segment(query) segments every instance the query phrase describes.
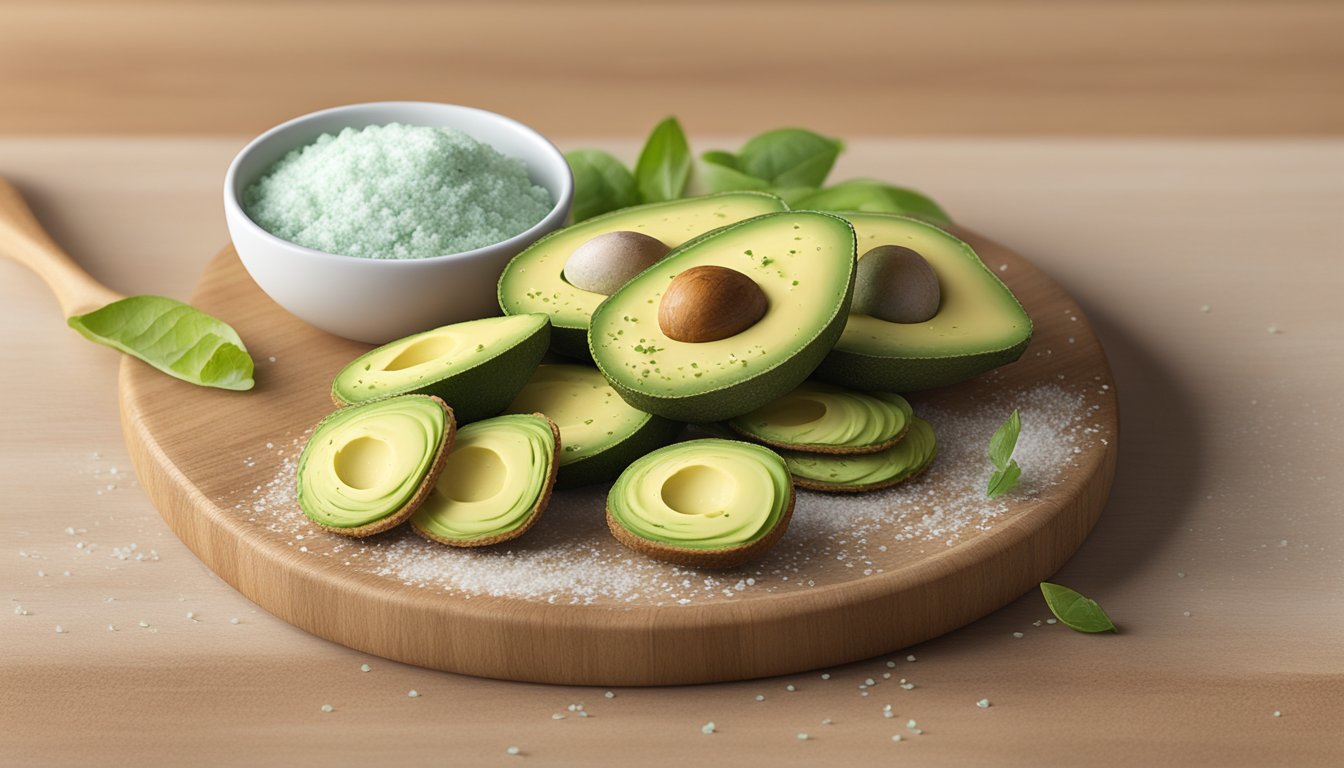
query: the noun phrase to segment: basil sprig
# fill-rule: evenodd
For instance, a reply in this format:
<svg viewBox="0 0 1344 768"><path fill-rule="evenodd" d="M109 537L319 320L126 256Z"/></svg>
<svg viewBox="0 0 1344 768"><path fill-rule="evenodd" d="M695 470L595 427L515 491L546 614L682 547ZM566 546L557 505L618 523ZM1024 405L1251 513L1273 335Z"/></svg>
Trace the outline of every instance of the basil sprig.
<svg viewBox="0 0 1344 768"><path fill-rule="evenodd" d="M988 450L988 456L996 469L989 479L986 495L991 498L1010 492L1017 486L1021 472L1020 467L1012 457L1021 427L1019 411L1015 409L1010 416L996 431L991 439Z"/></svg>
<svg viewBox="0 0 1344 768"><path fill-rule="evenodd" d="M1077 631L1087 633L1116 632L1117 628L1096 601L1085 597L1079 593L1067 587L1047 582L1041 582L1040 587L1048 607L1061 623Z"/></svg>

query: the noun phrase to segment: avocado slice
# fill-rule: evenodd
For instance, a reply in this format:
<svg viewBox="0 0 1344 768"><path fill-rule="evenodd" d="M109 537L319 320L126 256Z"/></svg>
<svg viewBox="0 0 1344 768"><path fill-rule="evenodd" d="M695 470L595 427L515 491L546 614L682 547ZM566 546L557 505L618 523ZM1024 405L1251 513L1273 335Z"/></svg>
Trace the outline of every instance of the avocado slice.
<svg viewBox="0 0 1344 768"><path fill-rule="evenodd" d="M412 515L430 493L454 442L455 423L452 410L439 398L422 395L403 395L340 409L320 421L300 455L297 471L297 499L303 513L324 529L344 536L361 537L372 535L394 527Z"/></svg>
<svg viewBox="0 0 1344 768"><path fill-rule="evenodd" d="M340 406L401 394L416 393L435 395L451 405L458 420L465 423L498 414L520 390L545 353L549 340L549 318L542 313L480 319L449 325L393 341L361 355L342 369L333 380L330 396Z"/></svg>
<svg viewBox="0 0 1344 768"><path fill-rule="evenodd" d="M592 218L545 236L513 258L501 274L498 286L498 300L503 311L510 315L539 312L549 314L553 327L551 343L555 352L582 359L588 359L587 331L590 315L607 296L577 288L566 280L563 273L566 262L575 249L602 234L621 231L632 231L653 237L674 248L707 231L762 214L788 209L778 197L760 192L732 192L625 208Z"/></svg>
<svg viewBox="0 0 1344 768"><path fill-rule="evenodd" d="M856 389L906 392L952 385L1020 358L1032 336L1032 321L1018 300L965 242L930 224L904 216L878 213L844 213L855 228L860 256L880 245L903 245L921 254L937 275L942 292L938 312L926 322L905 324L888 322L858 312L851 314L840 340L816 371L815 378Z"/></svg>
<svg viewBox="0 0 1344 768"><path fill-rule="evenodd" d="M557 487L570 488L613 480L633 460L672 441L684 425L633 408L623 400L596 369L589 366L565 364L542 364L506 409L506 413L543 413L559 426L561 441Z"/></svg>
<svg viewBox="0 0 1344 768"><path fill-rule="evenodd" d="M805 380L835 344L849 315L856 261L854 233L847 220L820 212L784 212L763 215L716 230L689 242L635 278L601 304L592 317L588 338L594 361L621 396L636 408L677 421L696 422L721 421L747 413L789 392ZM718 340L698 342L671 340L660 327L660 300L681 272L703 267L722 267L748 276L765 295L765 312L750 328Z"/></svg>
<svg viewBox="0 0 1344 768"><path fill-rule="evenodd" d="M556 477L560 433L556 425L542 414L511 414L476 422L462 428L434 488L410 520L415 531L427 539L452 546L465 547L485 546L520 537L535 523L549 501Z"/></svg>
<svg viewBox="0 0 1344 768"><path fill-rule="evenodd" d="M790 393L760 408L729 421L727 426L744 437L779 449L832 454L863 454L880 452L895 445L905 434L913 411L900 395L875 396L817 382L806 382Z"/></svg>
<svg viewBox="0 0 1344 768"><path fill-rule="evenodd" d="M782 458L762 445L707 437L669 445L634 461L616 480L607 498L607 524L614 537L626 546L652 558L695 567L731 568L760 557L784 534L792 513L794 497L789 472Z"/></svg>
<svg viewBox="0 0 1344 768"><path fill-rule="evenodd" d="M931 464L937 452L936 438L930 423L917 417L912 417L906 436L894 446L882 452L863 455L824 455L813 453L781 452L797 486L813 490L829 492L858 492L887 488L915 477Z"/></svg>

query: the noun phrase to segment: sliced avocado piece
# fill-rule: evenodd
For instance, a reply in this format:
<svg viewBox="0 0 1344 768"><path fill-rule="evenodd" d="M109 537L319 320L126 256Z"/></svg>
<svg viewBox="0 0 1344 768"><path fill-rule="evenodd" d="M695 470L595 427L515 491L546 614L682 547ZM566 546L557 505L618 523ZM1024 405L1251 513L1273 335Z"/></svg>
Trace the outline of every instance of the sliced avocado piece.
<svg viewBox="0 0 1344 768"><path fill-rule="evenodd" d="M955 384L1020 358L1032 335L1032 321L1014 295L963 241L932 225L907 217L877 213L844 213L857 232L859 257L880 245L900 245L920 253L937 274L942 293L938 312L926 322L906 324L887 322L865 314L852 313L839 341L817 370L814 378L857 389L883 391L916 391Z"/></svg>
<svg viewBox="0 0 1344 768"><path fill-rule="evenodd" d="M317 524L330 532L352 537L369 536L394 527L412 515L430 493L454 442L455 423L452 410L439 398L422 395L403 395L343 408L327 416L317 425L299 458L297 473L297 499L302 512Z"/></svg>
<svg viewBox="0 0 1344 768"><path fill-rule="evenodd" d="M520 537L535 523L549 501L556 476L560 435L557 426L542 414L510 414L472 423L462 428L435 487L410 520L414 530L428 539L451 546L468 547L485 546Z"/></svg>
<svg viewBox="0 0 1344 768"><path fill-rule="evenodd" d="M906 436L894 446L882 452L863 455L824 455L813 453L781 452L797 486L813 490L829 492L858 492L886 488L908 480L919 474L931 464L937 452L936 438L930 423L913 416Z"/></svg>
<svg viewBox="0 0 1344 768"><path fill-rule="evenodd" d="M578 248L599 235L621 231L632 231L652 237L674 248L705 232L765 213L787 210L785 204L775 196L758 192L733 192L625 208L592 218L545 236L513 258L505 268L498 283L498 299L502 310L509 315L540 312L550 316L553 327L551 344L555 352L586 360L589 354L586 336L590 315L607 296L577 288L565 279L564 268L571 254Z"/></svg>
<svg viewBox="0 0 1344 768"><path fill-rule="evenodd" d="M754 411L729 421L728 426L742 436L778 449L833 454L858 454L877 453L895 445L905 435L911 413L907 402L903 408L888 398L904 401L899 395L876 396L816 382L806 382L790 393Z"/></svg>
<svg viewBox="0 0 1344 768"><path fill-rule="evenodd" d="M603 302L593 315L588 339L593 359L620 395L636 408L678 421L700 422L725 420L751 411L789 392L801 383L834 345L849 315L855 268L854 233L845 219L819 212L785 212L763 215L711 232L678 248ZM723 267L749 277L765 295L765 311L758 321L739 333L709 342L674 341L663 331L660 302L682 273L706 266Z"/></svg>
<svg viewBox="0 0 1344 768"><path fill-rule="evenodd" d="M458 420L464 423L498 414L520 390L545 353L549 340L549 318L542 313L479 319L450 325L396 340L365 353L344 367L333 380L330 396L339 405L353 404L398 394L415 393L435 395L451 405Z"/></svg>
<svg viewBox="0 0 1344 768"><path fill-rule="evenodd" d="M634 461L616 480L607 498L607 524L614 537L626 546L652 558L695 567L731 568L760 557L783 535L792 513L794 496L787 466L779 456L761 445L707 437L666 446Z"/></svg>
<svg viewBox="0 0 1344 768"><path fill-rule="evenodd" d="M542 364L507 409L506 413L543 413L558 425L561 437L560 465L557 487L568 488L613 480L635 459L674 440L684 425L637 410L625 402L608 383L598 370L590 366L561 364Z"/></svg>

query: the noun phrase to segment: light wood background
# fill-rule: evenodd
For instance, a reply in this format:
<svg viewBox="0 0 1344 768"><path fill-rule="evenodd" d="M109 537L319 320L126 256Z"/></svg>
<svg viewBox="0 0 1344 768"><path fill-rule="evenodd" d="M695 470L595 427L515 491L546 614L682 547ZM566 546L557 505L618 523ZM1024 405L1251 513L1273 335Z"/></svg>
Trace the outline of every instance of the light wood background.
<svg viewBox="0 0 1344 768"><path fill-rule="evenodd" d="M313 0L0 0L0 134L251 134L308 110L356 101L408 98L470 104L510 114L550 134L638 135L667 114L677 114L690 131L746 134L793 123L839 135L954 134L1220 135L1340 134L1344 126L1344 3L1331 0L1181 0L1147 1L985 0L685 0L660 2L507 0L472 2Z"/></svg>
<svg viewBox="0 0 1344 768"><path fill-rule="evenodd" d="M1087 311L1112 359L1121 411L1119 470L1110 503L1089 539L1055 578L1100 600L1124 632L1099 638L1032 623L1049 615L1035 593L966 628L888 657L780 679L674 689L601 689L504 683L461 677L385 662L309 636L255 608L202 565L171 533L129 474L117 413L117 356L66 329L54 300L33 274L0 259L0 375L7 403L0 413L0 601L0 765L415 765L678 766L695 765L1158 766L1338 766L1344 753L1344 596L1344 516L1340 515L1344 357L1338 301L1343 292L1344 141L1195 142L1191 141L875 140L853 142L836 176L869 173L925 188L962 221L1025 254L1063 284ZM226 237L218 195L224 166L246 137L224 140L0 140L0 172L15 180L59 241L98 277L117 290L186 296ZM119 559L113 551L133 544L151 560ZM630 157L636 142L600 142ZM856 687L870 676L880 683L867 698ZM566 710L577 702L594 714L581 720ZM504 754L510 744L523 749L525 764ZM697 136L706 145L741 138ZM561 146L598 143L574 137Z"/></svg>

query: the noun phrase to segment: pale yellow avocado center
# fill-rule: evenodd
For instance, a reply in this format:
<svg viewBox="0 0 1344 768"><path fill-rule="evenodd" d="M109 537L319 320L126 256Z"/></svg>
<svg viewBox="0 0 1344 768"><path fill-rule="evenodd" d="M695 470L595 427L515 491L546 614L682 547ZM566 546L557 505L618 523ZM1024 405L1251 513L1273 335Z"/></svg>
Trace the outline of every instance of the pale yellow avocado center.
<svg viewBox="0 0 1344 768"><path fill-rule="evenodd" d="M712 517L724 514L732 502L736 481L731 475L715 467L701 464L694 464L685 467L668 477L662 488L662 499L672 511L679 514Z"/></svg>
<svg viewBox="0 0 1344 768"><path fill-rule="evenodd" d="M514 343L536 323L536 319L526 315L489 318L447 326L414 336L379 349L365 360L364 371L355 371L354 387L397 388L430 376L440 378L458 368L492 356L497 347Z"/></svg>
<svg viewBox="0 0 1344 768"><path fill-rule="evenodd" d="M692 454L656 465L637 483L627 487L627 516L654 538L680 542L736 543L750 539L770 518L777 495L771 477L751 456L740 456L725 452L714 456L712 465Z"/></svg>
<svg viewBox="0 0 1344 768"><path fill-rule="evenodd" d="M595 368L583 366L551 364L542 366L506 410L511 413L544 413L557 424L562 436L561 465L583 457L628 435L648 420L648 415L625 403Z"/></svg>

